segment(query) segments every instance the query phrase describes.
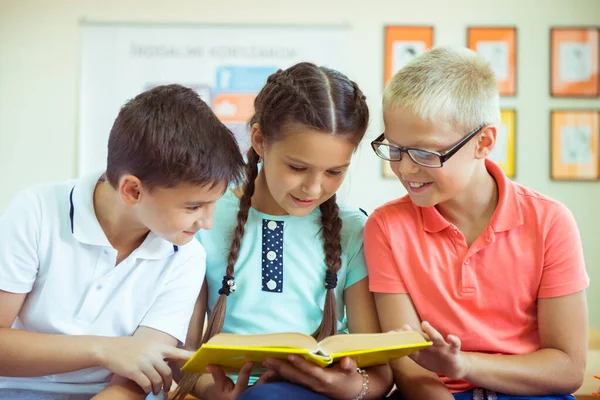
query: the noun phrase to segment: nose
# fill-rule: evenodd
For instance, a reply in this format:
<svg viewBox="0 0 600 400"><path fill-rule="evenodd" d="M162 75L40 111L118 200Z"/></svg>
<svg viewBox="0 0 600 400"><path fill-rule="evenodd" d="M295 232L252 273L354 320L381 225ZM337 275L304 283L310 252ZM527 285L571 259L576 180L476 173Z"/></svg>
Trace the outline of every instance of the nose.
<svg viewBox="0 0 600 400"><path fill-rule="evenodd" d="M320 174L312 174L307 176L303 183L302 187L302 191L308 195L312 199L320 197L321 191L321 178Z"/></svg>
<svg viewBox="0 0 600 400"><path fill-rule="evenodd" d="M198 218L194 224L194 228L197 230L203 229L208 230L212 228L214 222L213 217L213 210L208 210L201 215L199 219Z"/></svg>
<svg viewBox="0 0 600 400"><path fill-rule="evenodd" d="M395 163L397 166L397 168L401 175L406 176L419 172L420 166L413 161L408 154L404 154L401 160Z"/></svg>

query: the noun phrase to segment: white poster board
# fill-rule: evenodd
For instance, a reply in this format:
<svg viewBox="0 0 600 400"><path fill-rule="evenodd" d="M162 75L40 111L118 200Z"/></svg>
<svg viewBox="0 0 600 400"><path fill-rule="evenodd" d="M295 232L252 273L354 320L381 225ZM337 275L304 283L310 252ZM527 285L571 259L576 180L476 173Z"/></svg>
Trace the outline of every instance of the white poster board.
<svg viewBox="0 0 600 400"><path fill-rule="evenodd" d="M108 135L121 106L129 99L150 88L161 84L178 83L195 89L221 119L236 135L243 149L248 147L246 124L252 112L253 99L271 73L301 61L308 61L343 71L347 70L348 28L343 26L234 26L200 25L152 25L84 23L82 27L82 55L79 109L79 135L78 174L82 175L92 171L105 169Z"/></svg>

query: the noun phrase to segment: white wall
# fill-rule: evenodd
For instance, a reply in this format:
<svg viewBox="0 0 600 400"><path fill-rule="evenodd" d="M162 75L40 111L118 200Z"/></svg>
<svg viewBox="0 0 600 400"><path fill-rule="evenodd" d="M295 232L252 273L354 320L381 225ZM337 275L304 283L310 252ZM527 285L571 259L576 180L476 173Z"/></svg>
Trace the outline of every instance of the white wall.
<svg viewBox="0 0 600 400"><path fill-rule="evenodd" d="M368 97L372 114L372 123L367 137L353 165L351 175L342 195L350 204L362 206L369 211L381 203L405 193L397 181L380 179L380 163L371 153L367 143L382 131L380 102L383 68L383 25L388 24L416 24L435 25L435 45L465 45L467 25L510 25L518 27L518 95L513 98L502 98L502 106L517 108L517 181L562 201L573 211L580 227L592 286L588 292L591 322L600 327L600 248L597 244L600 233L600 221L595 212L594 200L600 197L600 183L556 183L549 180L549 108L554 107L600 108L600 99L550 99L549 94L549 27L555 25L600 25L600 0L507 0L501 1L473 0L422 0L411 2L400 0L317 0L291 1L263 0L231 0L225 10L223 1L207 0L136 1L128 0L0 0L0 172L0 213L18 191L30 184L74 177L76 173L77 123L77 97L80 47L79 26L82 19L115 21L310 24L344 23L351 24L354 62L344 71L358 81Z"/></svg>

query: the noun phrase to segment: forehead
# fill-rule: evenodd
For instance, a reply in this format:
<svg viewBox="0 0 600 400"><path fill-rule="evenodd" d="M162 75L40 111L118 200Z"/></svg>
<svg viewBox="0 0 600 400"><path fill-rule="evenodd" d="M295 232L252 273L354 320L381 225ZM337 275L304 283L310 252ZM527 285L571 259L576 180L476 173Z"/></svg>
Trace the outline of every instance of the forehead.
<svg viewBox="0 0 600 400"><path fill-rule="evenodd" d="M274 142L269 146L271 151L275 152L280 156L297 160L309 165L326 169L333 167L341 166L349 163L356 146L345 137L340 135L334 135L310 129L303 128L298 128L293 131L287 132L281 139Z"/></svg>
<svg viewBox="0 0 600 400"><path fill-rule="evenodd" d="M462 135L454 130L450 124L443 121L435 121L422 118L407 110L398 109L400 110L388 110L384 111L384 124L385 136L387 140L393 143L408 147L431 146L444 146L452 142L460 139Z"/></svg>

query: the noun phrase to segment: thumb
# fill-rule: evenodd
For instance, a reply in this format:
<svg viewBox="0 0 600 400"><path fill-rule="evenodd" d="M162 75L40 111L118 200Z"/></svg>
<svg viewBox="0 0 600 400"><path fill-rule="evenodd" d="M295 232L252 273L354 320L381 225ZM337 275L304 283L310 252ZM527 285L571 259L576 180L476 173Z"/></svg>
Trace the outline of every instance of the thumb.
<svg viewBox="0 0 600 400"><path fill-rule="evenodd" d="M180 348L174 347L168 347L163 353L163 355L165 359L174 360L181 360L186 361L192 357L195 353L195 352L188 350Z"/></svg>
<svg viewBox="0 0 600 400"><path fill-rule="evenodd" d="M349 357L345 357L341 359L340 365L343 370L348 373L355 372L357 368L357 364L356 364L355 360Z"/></svg>

